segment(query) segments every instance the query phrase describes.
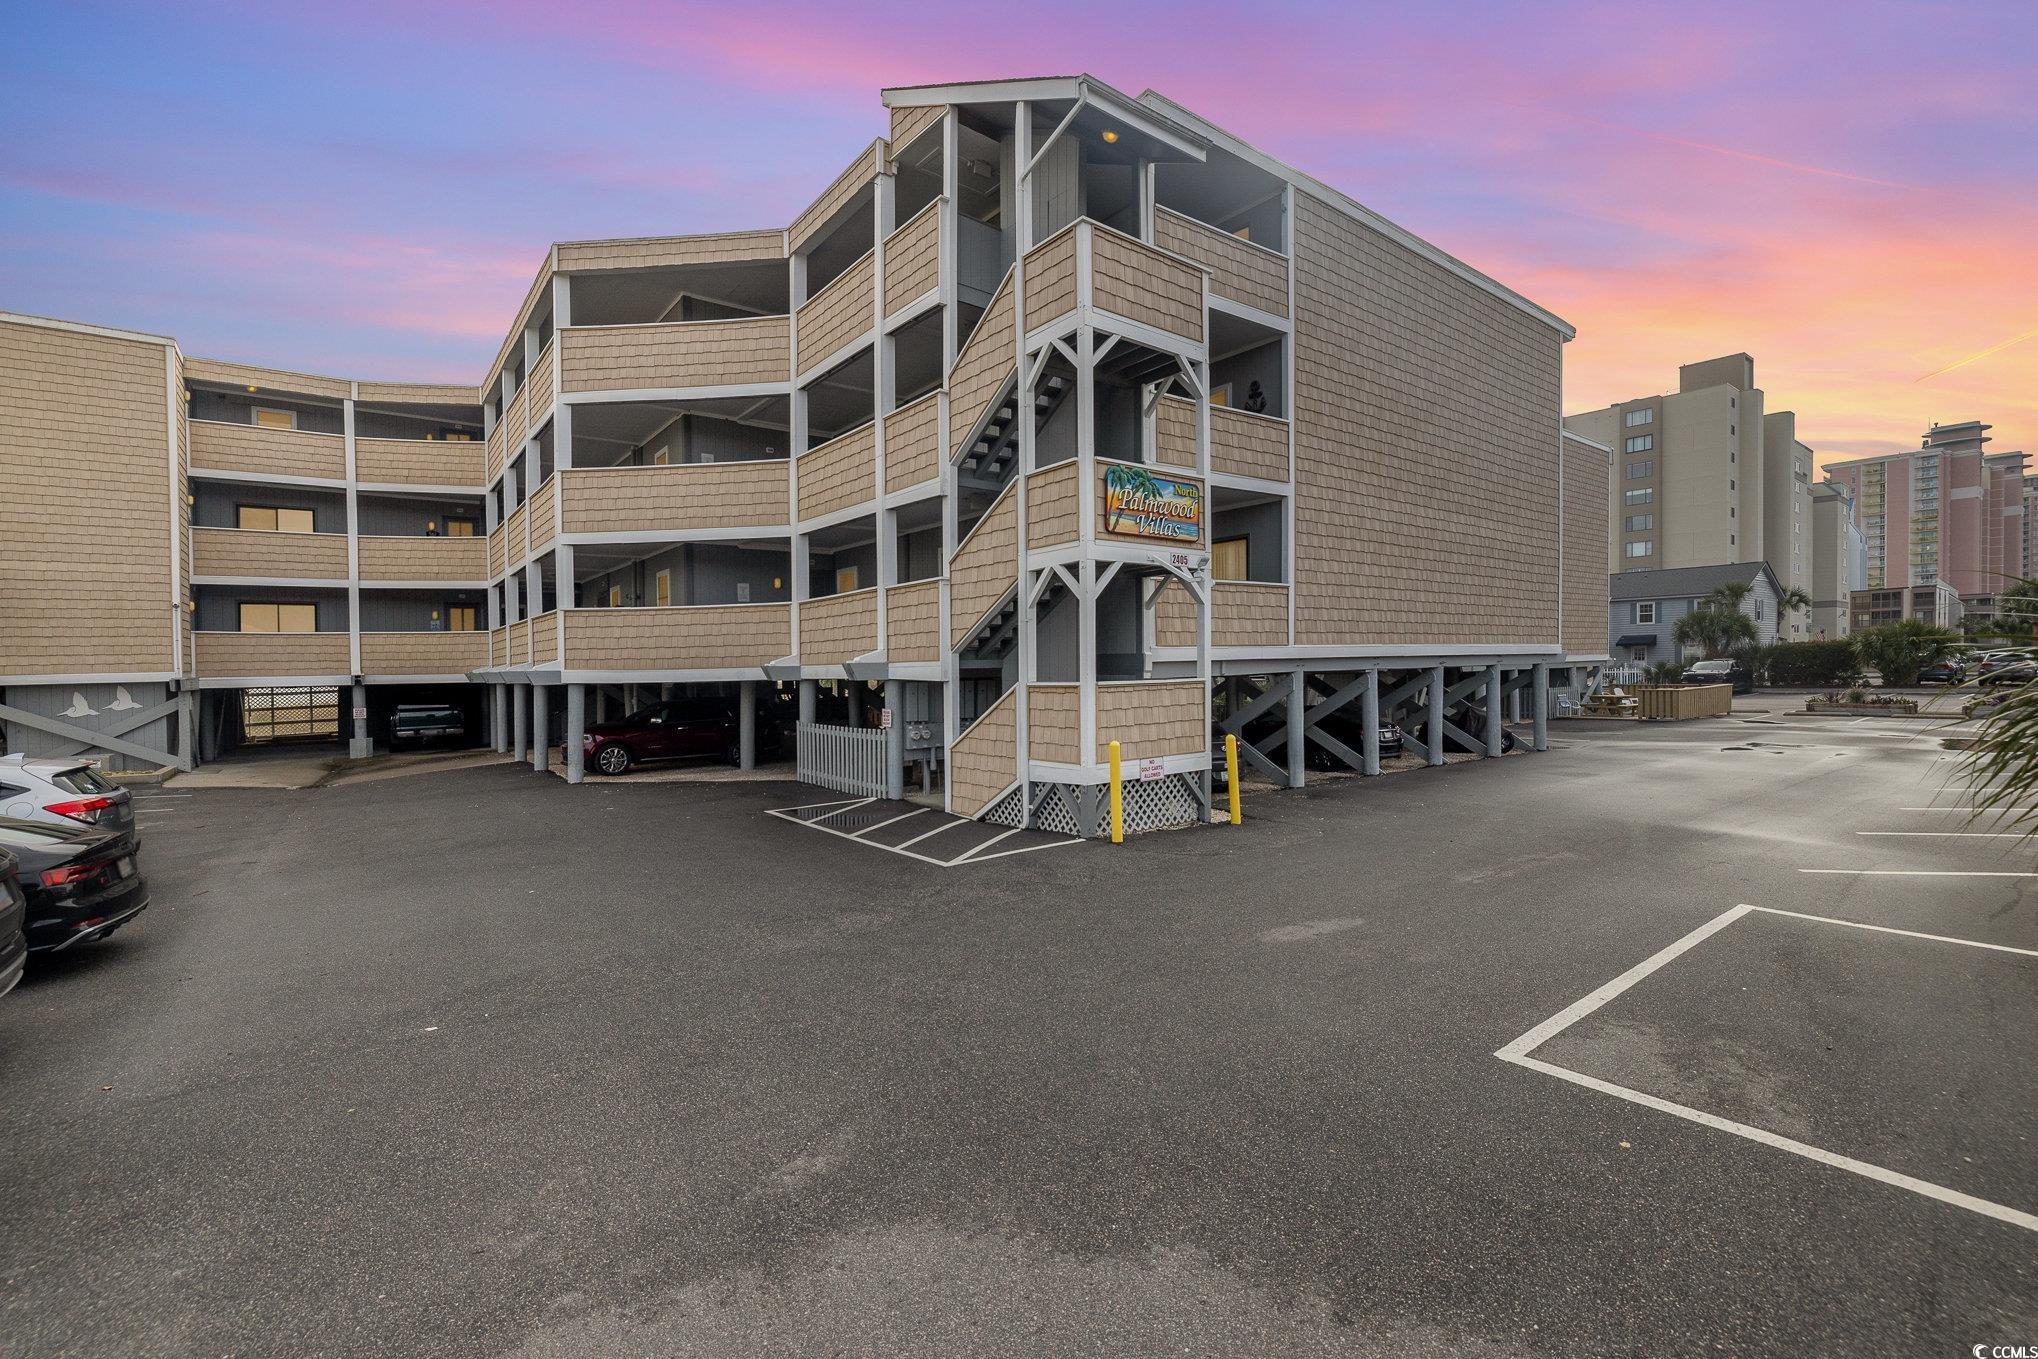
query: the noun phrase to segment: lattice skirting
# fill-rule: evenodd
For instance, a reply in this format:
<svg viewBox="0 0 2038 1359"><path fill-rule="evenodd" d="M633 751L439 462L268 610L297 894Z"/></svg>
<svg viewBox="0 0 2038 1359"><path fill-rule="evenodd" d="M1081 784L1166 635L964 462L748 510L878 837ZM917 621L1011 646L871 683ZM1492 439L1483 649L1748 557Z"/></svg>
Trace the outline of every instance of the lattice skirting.
<svg viewBox="0 0 2038 1359"><path fill-rule="evenodd" d="M1023 826L1025 819L1024 787L1020 786L1013 789L978 815L978 820L1016 828Z"/></svg>
<svg viewBox="0 0 2038 1359"><path fill-rule="evenodd" d="M1125 828L1130 834L1202 822L1207 816L1208 805L1198 775L1179 772L1154 781L1128 781L1123 786ZM1056 783L1033 784L1031 811L1026 823L1033 829L1089 838L1109 835L1108 786L1100 784ZM1005 803L993 810L1004 813ZM987 813L985 819L1000 819ZM1017 824L1002 819L999 824Z"/></svg>

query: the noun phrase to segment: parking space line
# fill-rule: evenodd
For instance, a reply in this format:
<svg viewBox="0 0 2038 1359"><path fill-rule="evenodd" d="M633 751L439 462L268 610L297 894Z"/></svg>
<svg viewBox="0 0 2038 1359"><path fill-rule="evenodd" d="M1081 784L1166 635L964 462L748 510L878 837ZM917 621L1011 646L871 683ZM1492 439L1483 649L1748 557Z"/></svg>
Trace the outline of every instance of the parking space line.
<svg viewBox="0 0 2038 1359"><path fill-rule="evenodd" d="M922 814L929 809L920 807L852 833L857 839L867 835L876 830Z"/></svg>
<svg viewBox="0 0 2038 1359"><path fill-rule="evenodd" d="M1014 827L992 837L958 857L957 862L969 860L977 856L985 849L1019 833L1023 827Z"/></svg>
<svg viewBox="0 0 2038 1359"><path fill-rule="evenodd" d="M1830 875L1888 876L2008 877L2025 878L2038 876L2038 872L1930 870L1878 870L1839 868L1801 868L1796 871L1803 874Z"/></svg>
<svg viewBox="0 0 2038 1359"><path fill-rule="evenodd" d="M1566 1028L1595 1011L1654 972L1746 914L1756 911L1903 935L1913 932L1742 904L1714 918L1498 1050L1494 1055L1512 1064L1675 1117L1797 1155L1821 1164L1906 1190L2038 1233L2038 1215L2003 1205L1804 1143L1748 1124L1741 1123L1543 1061L1528 1054ZM2033 951L1940 936L1914 935L1920 938L2020 953Z"/></svg>
<svg viewBox="0 0 2038 1359"><path fill-rule="evenodd" d="M818 823L859 808L874 802L876 798L863 798L843 804L837 806L836 810L829 812L825 815L808 820L804 823L818 825ZM831 804L818 804L815 806L827 806Z"/></svg>
<svg viewBox="0 0 2038 1359"><path fill-rule="evenodd" d="M979 863L998 858L1087 843L1080 838L1070 838L1004 850L991 854L972 853L963 856L955 862Z"/></svg>
<svg viewBox="0 0 2038 1359"><path fill-rule="evenodd" d="M903 842L895 848L903 849L909 846L916 844L957 826L975 824L965 819L959 819L945 822L931 830L922 833Z"/></svg>
<svg viewBox="0 0 2038 1359"><path fill-rule="evenodd" d="M2038 950L2023 948L1949 936L1943 936L1771 907L1753 907L1756 912L1787 917L1863 930L1989 950L2038 957Z"/></svg>
<svg viewBox="0 0 2038 1359"><path fill-rule="evenodd" d="M1964 807L1927 806L1923 807L1901 807L1897 810L1905 812L1941 812L1985 815L2008 814L2025 814L2038 812L2038 808L1986 808Z"/></svg>
<svg viewBox="0 0 2038 1359"><path fill-rule="evenodd" d="M1857 836L1888 837L1920 837L2015 838L2020 839L2025 838L2025 832L1974 832L1952 831L1881 831L1856 831Z"/></svg>

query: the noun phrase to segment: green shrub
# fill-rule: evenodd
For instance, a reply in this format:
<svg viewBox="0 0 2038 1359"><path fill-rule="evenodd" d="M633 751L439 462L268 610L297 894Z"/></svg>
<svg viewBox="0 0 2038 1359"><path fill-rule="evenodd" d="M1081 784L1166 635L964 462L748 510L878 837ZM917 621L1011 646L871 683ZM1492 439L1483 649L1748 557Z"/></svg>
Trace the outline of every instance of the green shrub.
<svg viewBox="0 0 2038 1359"><path fill-rule="evenodd" d="M1851 642L1844 640L1783 642L1759 648L1748 659L1759 684L1778 686L1850 686L1861 682L1862 668Z"/></svg>

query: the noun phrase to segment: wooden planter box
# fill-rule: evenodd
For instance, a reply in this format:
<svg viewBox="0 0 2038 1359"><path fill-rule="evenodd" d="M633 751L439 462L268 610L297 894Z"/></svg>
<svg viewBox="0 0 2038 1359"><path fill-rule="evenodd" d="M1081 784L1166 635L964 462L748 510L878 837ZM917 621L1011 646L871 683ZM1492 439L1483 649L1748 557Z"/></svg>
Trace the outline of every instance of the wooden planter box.
<svg viewBox="0 0 2038 1359"><path fill-rule="evenodd" d="M1731 711L1732 684L1709 685L1639 686L1632 691L1639 704L1637 715L1641 720L1688 720L1703 717L1727 715Z"/></svg>
<svg viewBox="0 0 2038 1359"><path fill-rule="evenodd" d="M1804 711L1810 714L1884 716L1912 716L1918 712L1918 704L1913 700L1905 700L1894 703L1874 704L1829 704L1814 700L1808 700Z"/></svg>

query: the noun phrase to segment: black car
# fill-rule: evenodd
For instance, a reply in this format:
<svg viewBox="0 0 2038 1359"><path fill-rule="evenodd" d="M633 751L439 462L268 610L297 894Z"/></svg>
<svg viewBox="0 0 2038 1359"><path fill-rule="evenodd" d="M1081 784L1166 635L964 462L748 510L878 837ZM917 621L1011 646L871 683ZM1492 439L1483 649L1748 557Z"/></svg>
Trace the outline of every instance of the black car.
<svg viewBox="0 0 2038 1359"><path fill-rule="evenodd" d="M1931 664L1920 670L1915 681L1920 685L1929 684L1957 685L1964 680L1964 667L1957 661L1948 659Z"/></svg>
<svg viewBox="0 0 2038 1359"><path fill-rule="evenodd" d="M133 838L129 834L0 817L0 847L18 859L20 886L26 898L25 936L30 952L54 952L106 937L138 916L149 904L148 886L138 867Z"/></svg>
<svg viewBox="0 0 2038 1359"><path fill-rule="evenodd" d="M1681 674L1681 683L1688 685L1702 685L1731 684L1733 694L1751 694L1754 687L1752 673L1742 661L1726 658L1699 660Z"/></svg>
<svg viewBox="0 0 2038 1359"><path fill-rule="evenodd" d="M24 970L27 952L24 930L26 902L18 880L18 861L11 852L0 848L0 996L6 995L20 980Z"/></svg>

